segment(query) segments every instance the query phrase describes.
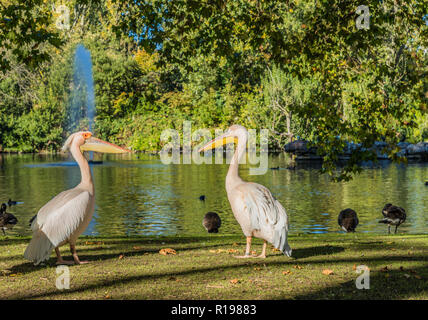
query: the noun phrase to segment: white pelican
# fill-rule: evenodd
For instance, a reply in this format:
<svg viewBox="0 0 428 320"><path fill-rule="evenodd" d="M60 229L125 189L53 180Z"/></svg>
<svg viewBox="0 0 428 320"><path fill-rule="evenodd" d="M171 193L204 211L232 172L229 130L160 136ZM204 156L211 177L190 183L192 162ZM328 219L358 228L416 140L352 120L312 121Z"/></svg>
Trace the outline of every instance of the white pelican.
<svg viewBox="0 0 428 320"><path fill-rule="evenodd" d="M70 136L65 143L63 147L63 151L69 150L79 166L81 174L81 183L74 188L60 193L41 208L37 214L32 220L31 227L33 231L33 236L24 254L25 258L31 261L36 265L48 259L54 248L57 256L57 264L73 264L73 261L66 261L62 259L59 248L66 243L70 243L70 249L75 263L80 264L87 263L87 261L80 261L75 248L76 241L78 237L86 228L91 220L94 209L95 201L94 187L91 172L88 162L81 152L86 151L92 151L108 153L122 153L128 151L113 144L94 138L90 132L78 132Z"/></svg>
<svg viewBox="0 0 428 320"><path fill-rule="evenodd" d="M235 152L230 164L226 179L226 192L234 215L241 227L247 241L245 255L237 258L247 258L252 257L250 254L251 241L253 236L264 240L262 252L258 257L261 258L266 258L266 248L267 242L272 244L286 255L291 257L292 249L289 247L287 239L288 227L288 218L285 210L282 205L278 202L267 188L262 185L255 183L243 181L238 174L238 167L240 159L244 156L248 138L248 132L243 126L237 125L232 125L224 134L208 143L199 150L199 152L205 151L222 146L228 143L238 143Z"/></svg>

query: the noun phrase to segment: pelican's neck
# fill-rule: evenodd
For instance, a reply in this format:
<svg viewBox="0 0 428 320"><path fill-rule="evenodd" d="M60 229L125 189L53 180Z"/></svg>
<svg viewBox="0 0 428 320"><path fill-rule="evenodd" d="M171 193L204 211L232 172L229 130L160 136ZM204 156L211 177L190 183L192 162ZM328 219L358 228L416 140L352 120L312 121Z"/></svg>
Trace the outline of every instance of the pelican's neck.
<svg viewBox="0 0 428 320"><path fill-rule="evenodd" d="M79 146L77 145L72 145L70 149L71 152L74 158L78 164L81 172L81 181L79 185L79 187L86 190L92 195L94 194L94 187L92 179L92 177L90 169L88 162L82 153Z"/></svg>
<svg viewBox="0 0 428 320"><path fill-rule="evenodd" d="M233 187L237 184L241 182L242 182L242 180L239 176L238 171L239 163L242 157L244 156L247 143L247 139L246 135L238 138L238 141L236 149L233 157L230 164L226 178L226 189L228 190Z"/></svg>

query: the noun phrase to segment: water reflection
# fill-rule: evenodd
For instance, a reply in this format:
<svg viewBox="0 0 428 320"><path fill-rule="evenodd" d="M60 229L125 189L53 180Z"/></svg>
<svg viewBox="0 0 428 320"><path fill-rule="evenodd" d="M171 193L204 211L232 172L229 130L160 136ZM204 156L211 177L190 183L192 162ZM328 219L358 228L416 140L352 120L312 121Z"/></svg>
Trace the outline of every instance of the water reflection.
<svg viewBox="0 0 428 320"><path fill-rule="evenodd" d="M97 160L104 160L101 164L91 165L96 191L96 205L94 217L85 233L89 235L202 235L207 233L201 225L204 214L209 211L217 212L222 218L221 234L242 233L233 216L228 203L224 186L228 165L187 165L163 165L157 156L128 154L130 155L97 155ZM357 211L360 222L356 232L386 233L386 226L378 223L384 203L390 202L406 208L408 219L398 230L402 233L428 233L428 196L428 188L424 186L428 170L428 164L393 165L386 163L374 168L367 168L351 182L334 183L318 172L319 164L301 165L292 170L285 169L290 161L286 154L269 156L269 166L280 169L270 170L263 176L250 176L248 166L243 165L239 172L244 180L262 183L271 190L287 210L290 220L292 233L312 233L341 232L337 224L337 215L343 209L350 207ZM78 184L80 180L79 169L69 156L58 155L4 155L0 156L0 200L5 202L10 198L24 203L9 210L18 217L19 223L9 234L30 235L27 221L48 201L57 194ZM205 201L198 200L201 195L205 195Z"/></svg>

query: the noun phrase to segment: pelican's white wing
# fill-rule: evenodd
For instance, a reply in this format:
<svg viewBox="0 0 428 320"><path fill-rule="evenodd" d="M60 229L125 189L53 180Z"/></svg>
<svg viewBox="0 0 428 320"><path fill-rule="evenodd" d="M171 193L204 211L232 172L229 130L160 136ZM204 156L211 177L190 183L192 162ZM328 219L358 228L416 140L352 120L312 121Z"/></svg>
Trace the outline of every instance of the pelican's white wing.
<svg viewBox="0 0 428 320"><path fill-rule="evenodd" d="M291 256L291 249L288 245L287 239L288 227L288 218L284 207L277 201L266 187L256 183L244 183L236 188L242 193L245 204L244 209L247 213L251 222L251 226L253 230L258 230L264 239L273 244L277 248L289 256Z"/></svg>
<svg viewBox="0 0 428 320"><path fill-rule="evenodd" d="M36 218L31 225L33 232L42 231L48 238L55 247L70 237L78 228L84 219L90 200L90 195L88 191L76 187L72 189L62 192L55 197L39 210Z"/></svg>

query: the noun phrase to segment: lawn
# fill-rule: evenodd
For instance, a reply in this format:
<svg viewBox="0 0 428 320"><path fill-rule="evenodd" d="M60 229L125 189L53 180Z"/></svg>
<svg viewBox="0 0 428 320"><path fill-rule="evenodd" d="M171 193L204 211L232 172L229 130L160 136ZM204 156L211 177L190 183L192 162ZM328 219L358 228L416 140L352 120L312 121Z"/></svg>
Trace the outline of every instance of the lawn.
<svg viewBox="0 0 428 320"><path fill-rule="evenodd" d="M428 235L371 235L357 233L351 234L294 235L288 239L293 251L293 258L288 258L269 246L266 259L235 259L233 255L242 254L245 248L244 236L220 235L201 237L171 237L105 238L81 237L77 245L78 254L82 260L90 260L90 264L70 266L70 289L56 289L56 260L53 254L45 266L35 266L23 259L23 253L30 238L0 237L0 299L428 299ZM355 283L357 276L356 267L360 265L366 265L370 270L370 289L357 289ZM260 254L262 242L254 239L252 249ZM65 259L71 259L67 245L61 249ZM174 248L175 254L160 254L160 249Z"/></svg>

